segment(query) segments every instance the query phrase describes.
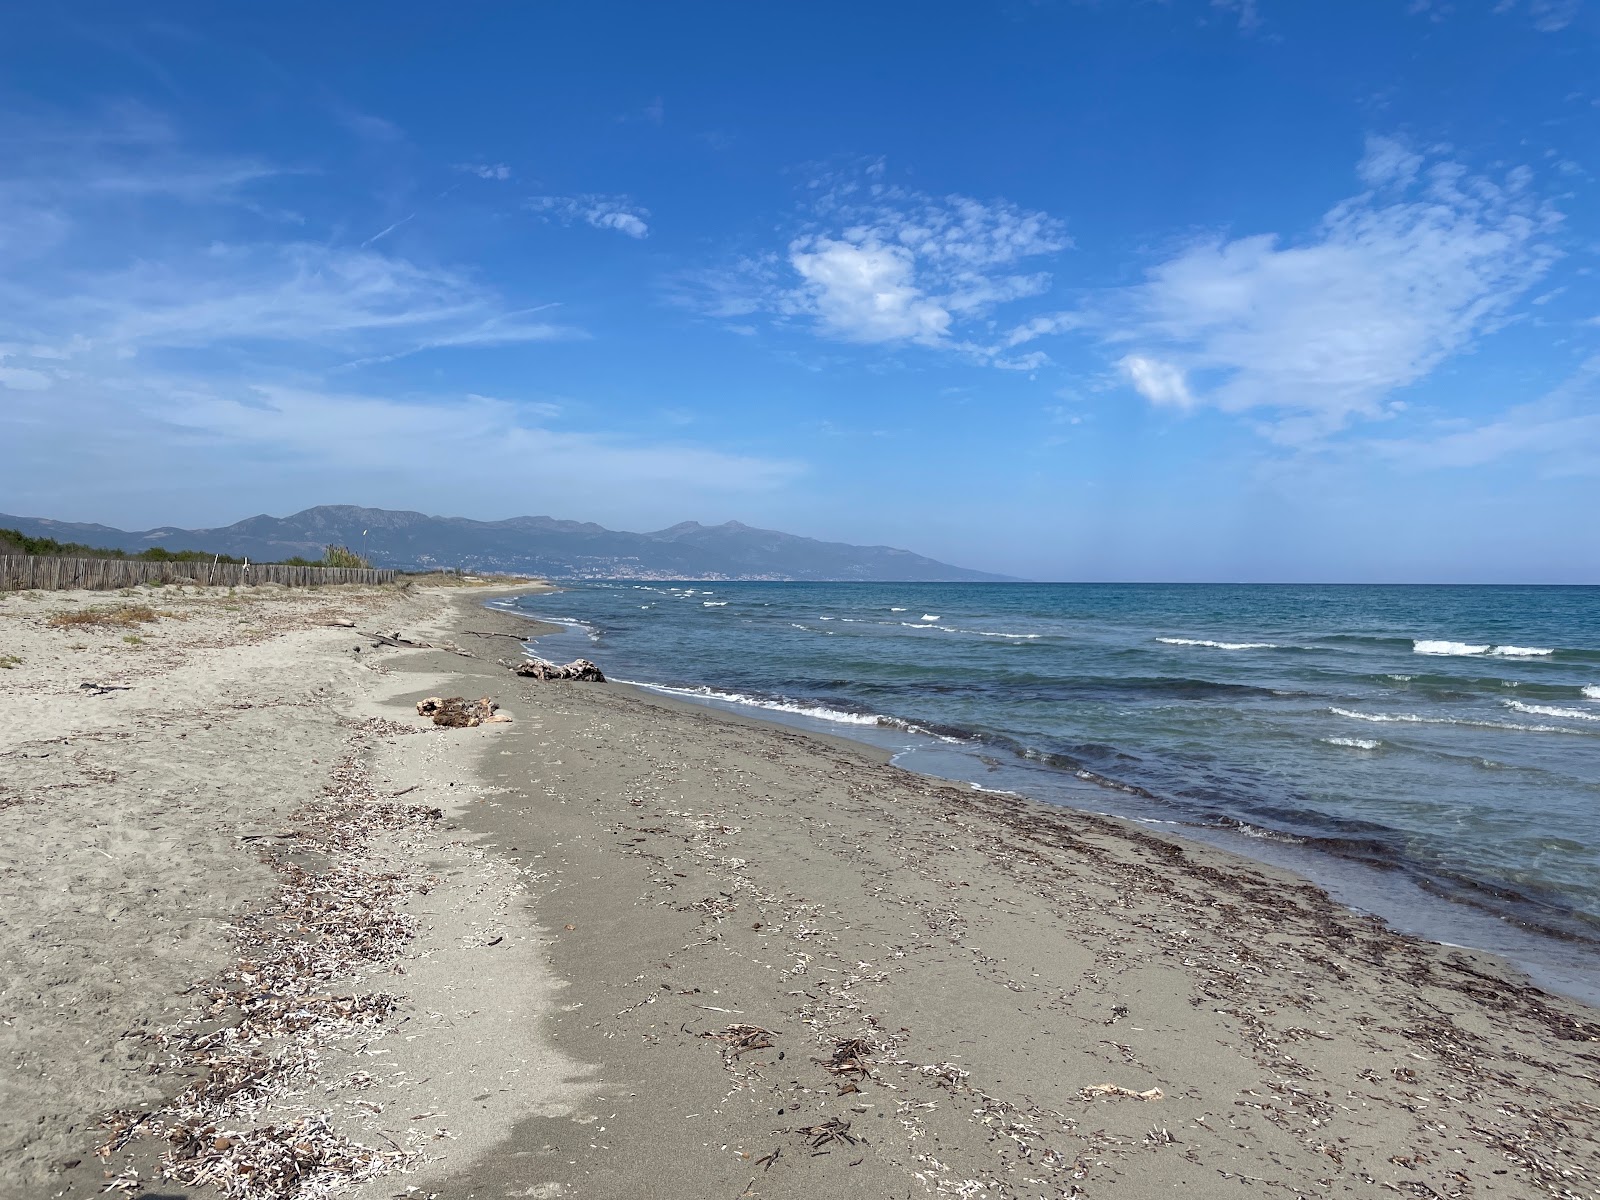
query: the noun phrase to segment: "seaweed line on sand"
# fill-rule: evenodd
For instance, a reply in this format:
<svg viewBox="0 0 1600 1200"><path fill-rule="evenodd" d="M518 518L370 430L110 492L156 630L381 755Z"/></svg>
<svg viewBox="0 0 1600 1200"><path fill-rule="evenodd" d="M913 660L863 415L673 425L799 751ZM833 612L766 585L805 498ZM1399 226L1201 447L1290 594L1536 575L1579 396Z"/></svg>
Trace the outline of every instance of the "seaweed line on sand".
<svg viewBox="0 0 1600 1200"><path fill-rule="evenodd" d="M426 893L437 880L370 867L373 842L382 834L427 828L443 818L440 809L385 800L376 793L360 756L374 738L414 729L376 721L344 723L355 732L322 797L293 816L290 831L268 841L261 857L283 880L267 908L241 916L230 931L241 955L232 966L194 989L199 999L193 1015L172 1026L137 1033L164 1053L150 1072L191 1079L172 1099L148 1111L115 1111L103 1120L108 1135L96 1151L104 1161L149 1139L160 1143L158 1175L188 1187L209 1185L231 1200L276 1200L322 1196L387 1171L413 1169L426 1159L418 1145L363 1146L338 1131L328 1110L303 1111L319 1081L320 1049L334 1039L383 1036L382 1024L400 999L384 990L340 993L331 985L375 968L391 968L417 931L417 920L400 908L409 896ZM105 1191L133 1191L143 1186L137 1165L108 1176ZM370 1086L371 1079L360 1073L321 1085L326 1092ZM295 1112L277 1116L291 1096ZM263 1119L270 1105L277 1120Z"/></svg>

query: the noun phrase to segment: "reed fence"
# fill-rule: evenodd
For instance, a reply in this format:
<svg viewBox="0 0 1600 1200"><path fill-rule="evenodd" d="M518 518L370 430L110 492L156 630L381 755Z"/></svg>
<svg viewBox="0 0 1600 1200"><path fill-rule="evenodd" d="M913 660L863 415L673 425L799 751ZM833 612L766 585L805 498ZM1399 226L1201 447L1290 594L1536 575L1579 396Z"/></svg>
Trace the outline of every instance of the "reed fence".
<svg viewBox="0 0 1600 1200"><path fill-rule="evenodd" d="M391 569L336 568L271 564L240 564L193 562L153 562L144 560L0 555L0 590L71 589L111 590L148 583L224 586L247 586L267 583L300 586L335 584L381 584L394 582L397 572Z"/></svg>

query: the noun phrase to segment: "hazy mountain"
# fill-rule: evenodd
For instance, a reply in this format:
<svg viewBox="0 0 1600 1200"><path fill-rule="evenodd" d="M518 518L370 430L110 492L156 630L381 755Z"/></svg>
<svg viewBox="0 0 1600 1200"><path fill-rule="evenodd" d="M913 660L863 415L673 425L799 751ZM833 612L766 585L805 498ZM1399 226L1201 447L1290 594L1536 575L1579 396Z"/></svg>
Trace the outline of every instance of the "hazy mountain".
<svg viewBox="0 0 1600 1200"><path fill-rule="evenodd" d="M82 524L0 514L0 525L30 534L132 552L158 545L171 550L198 549L262 560L320 556L326 544L341 543L368 554L375 565L408 569L461 567L469 570L523 572L556 578L792 579L799 580L996 581L1006 577L956 567L898 548L826 542L731 522L713 527L689 521L652 533L613 531L592 523L528 516L488 522L399 511L336 505L311 508L284 518L261 515L222 528L189 530L167 527L132 533L96 524Z"/></svg>

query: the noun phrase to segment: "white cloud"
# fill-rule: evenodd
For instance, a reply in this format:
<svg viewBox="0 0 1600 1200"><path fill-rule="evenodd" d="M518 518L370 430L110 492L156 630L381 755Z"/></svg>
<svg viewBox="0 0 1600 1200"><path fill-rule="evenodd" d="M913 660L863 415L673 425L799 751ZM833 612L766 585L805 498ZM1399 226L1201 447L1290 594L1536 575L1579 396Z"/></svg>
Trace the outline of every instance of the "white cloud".
<svg viewBox="0 0 1600 1200"><path fill-rule="evenodd" d="M454 169L460 172L470 174L486 180L502 181L509 180L512 174L510 166L502 163L488 164L458 163Z"/></svg>
<svg viewBox="0 0 1600 1200"><path fill-rule="evenodd" d="M584 222L596 228L612 230L641 240L648 235L648 210L633 204L627 197L587 194L572 197L550 196L533 197L526 203L529 209L565 223Z"/></svg>
<svg viewBox="0 0 1600 1200"><path fill-rule="evenodd" d="M798 305L813 314L825 329L847 340L873 343L906 340L931 345L947 337L952 316L946 307L923 294L917 286L915 256L904 247L867 240L860 244L826 238L798 239L791 247L790 262L803 281L797 297Z"/></svg>
<svg viewBox="0 0 1600 1200"><path fill-rule="evenodd" d="M1168 405L1186 409L1193 407L1195 400L1190 391L1183 371L1173 364L1137 355L1128 355L1121 359L1118 366L1134 388L1149 401L1158 405Z"/></svg>
<svg viewBox="0 0 1600 1200"><path fill-rule="evenodd" d="M1019 270L1025 260L1054 255L1071 245L1060 220L1001 200L987 203L959 195L937 197L884 183L885 165L877 160L851 173L823 175L810 181L799 227L782 252L747 256L719 271L700 272L678 281L676 299L713 316L732 317L765 312L781 320L807 322L824 337L866 344L910 344L950 349L987 360L1028 337L993 348L987 321L998 307L1047 291L1052 279L1046 272Z"/></svg>
<svg viewBox="0 0 1600 1200"><path fill-rule="evenodd" d="M1400 194L1363 193L1331 209L1311 235L1290 243L1273 234L1199 240L1148 272L1147 282L1099 305L1094 315L1103 336L1138 360L1158 360L1187 375L1192 399L1231 411L1268 409L1312 419L1297 428L1330 432L1357 415L1378 416L1389 394L1416 382L1504 321L1511 306L1545 272L1556 256L1548 241L1557 219L1530 194L1526 173L1514 171L1504 182L1471 176L1454 164L1438 163L1424 171L1394 144L1378 142L1363 163L1364 174Z"/></svg>

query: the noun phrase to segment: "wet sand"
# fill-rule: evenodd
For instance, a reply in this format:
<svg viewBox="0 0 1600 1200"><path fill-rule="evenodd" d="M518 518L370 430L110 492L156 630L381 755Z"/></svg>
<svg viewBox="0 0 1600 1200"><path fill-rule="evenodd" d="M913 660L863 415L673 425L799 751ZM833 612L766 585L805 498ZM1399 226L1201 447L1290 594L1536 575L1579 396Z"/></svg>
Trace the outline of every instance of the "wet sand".
<svg viewBox="0 0 1600 1200"><path fill-rule="evenodd" d="M863 747L649 697L628 687L520 681L495 660L518 655L512 640L528 623L463 596L397 601L385 626L474 654L391 648L352 653L348 634L286 632L271 639L301 689L326 681L327 697L310 708L256 701L254 741L183 743L181 723L131 727L107 717L83 766L117 774L69 792L97 812L99 850L162 859L177 898L146 898L96 867L61 898L34 845L7 844L5 954L32 982L3 996L7 1059L32 1073L5 1096L0 1193L89 1194L111 1172L140 1171L128 1195L214 1195L211 1185L154 1181L182 1112L146 1120L107 1161L59 1166L107 1135L95 1122L105 1111L156 1112L185 1080L206 1079L202 1045L253 1004L225 924L266 936L284 926L293 888L348 886L365 907L328 910L351 926L319 978L284 977L312 1031L223 1039L235 1051L300 1056L257 1094L202 1101L233 1124L211 1126L187 1162L225 1167L257 1130L317 1119L327 1157L307 1171L301 1194L380 1171L348 1194L365 1197L921 1196L1597 1196L1600 1177L1600 1025L1593 1009L1543 993L1491 960L1393 934L1291 875L1141 828L904 773ZM135 762L166 756L185 781L217 755L272 786L234 790L226 826L183 829L182 850L154 841L159 816ZM496 697L513 723L421 734L414 702L430 694ZM86 814L36 789L2 815L70 844ZM238 688L261 672L241 649L190 664L180 687ZM26 959L32 921L77 934L78 950ZM224 800L170 785L187 819ZM175 991L198 984L216 999L208 1016ZM7 782L31 742L4 745ZM119 1042L115 1026L172 1031ZM90 989L100 1007L60 1003ZM277 836L240 843L238 828Z"/></svg>

